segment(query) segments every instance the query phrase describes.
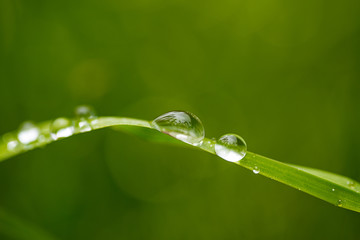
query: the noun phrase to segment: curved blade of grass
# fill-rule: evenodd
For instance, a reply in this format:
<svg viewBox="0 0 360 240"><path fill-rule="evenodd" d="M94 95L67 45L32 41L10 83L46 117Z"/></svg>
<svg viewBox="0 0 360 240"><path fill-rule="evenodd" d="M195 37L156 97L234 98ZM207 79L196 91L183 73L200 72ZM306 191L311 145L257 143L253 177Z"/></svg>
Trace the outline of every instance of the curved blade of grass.
<svg viewBox="0 0 360 240"><path fill-rule="evenodd" d="M360 212L360 184L349 178L335 174L320 170L304 167L283 163L248 151L246 157L240 161L235 163L262 175L285 184L323 200L337 206L358 212ZM113 117L101 117L92 122L93 130L108 127L112 127L118 130L135 134L143 137L149 140L159 142L166 142L200 149L215 155L214 147L215 141L207 138L204 139L203 144L197 147L194 147L163 134L152 128L150 122L143 120L129 118ZM41 133L47 141L33 144L32 149L40 147L55 141L50 138L50 122L45 122L38 125ZM29 148L22 148L16 151L9 151L3 141L0 145L0 161L4 160L21 153L30 150Z"/></svg>

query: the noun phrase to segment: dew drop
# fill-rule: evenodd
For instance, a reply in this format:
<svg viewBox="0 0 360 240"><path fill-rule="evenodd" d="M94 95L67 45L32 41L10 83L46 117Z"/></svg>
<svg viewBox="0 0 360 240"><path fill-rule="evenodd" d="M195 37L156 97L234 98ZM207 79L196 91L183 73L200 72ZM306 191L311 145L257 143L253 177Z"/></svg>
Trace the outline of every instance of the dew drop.
<svg viewBox="0 0 360 240"><path fill-rule="evenodd" d="M254 169L253 170L254 175L255 174L259 174L260 172L260 170L256 165Z"/></svg>
<svg viewBox="0 0 360 240"><path fill-rule="evenodd" d="M347 181L347 185L352 189L356 188L355 187L355 182L351 181Z"/></svg>
<svg viewBox="0 0 360 240"><path fill-rule="evenodd" d="M40 132L39 128L35 126L32 122L24 122L20 127L17 135L18 139L22 144L27 145L36 142L40 134Z"/></svg>
<svg viewBox="0 0 360 240"><path fill-rule="evenodd" d="M74 134L74 127L72 121L66 118L57 118L57 119L53 121L50 127L51 134L50 134L52 139L55 140L63 138L68 137Z"/></svg>
<svg viewBox="0 0 360 240"><path fill-rule="evenodd" d="M78 120L76 123L76 127L78 132L87 132L92 130L92 128L90 122L86 120Z"/></svg>
<svg viewBox="0 0 360 240"><path fill-rule="evenodd" d="M10 133L8 133L4 135L2 139L4 143L5 144L8 151L16 151L20 149L20 146L21 144L17 138L17 137Z"/></svg>
<svg viewBox="0 0 360 240"><path fill-rule="evenodd" d="M75 114L77 118L89 119L93 119L96 118L96 114L94 109L93 108L93 107L85 105L80 105L75 108Z"/></svg>
<svg viewBox="0 0 360 240"><path fill-rule="evenodd" d="M343 204L342 200L340 198L337 202L337 206L341 207Z"/></svg>
<svg viewBox="0 0 360 240"><path fill-rule="evenodd" d="M332 189L333 193L335 190L333 187Z"/></svg>
<svg viewBox="0 0 360 240"><path fill-rule="evenodd" d="M202 143L199 146L201 145L201 147L211 151L214 151L215 141L214 141L210 139L207 139L200 142Z"/></svg>
<svg viewBox="0 0 360 240"><path fill-rule="evenodd" d="M75 125L77 133L78 132L87 132L92 130L92 122L95 121L96 121L96 114L94 110L91 106L83 105L81 105L75 108L75 110L76 120Z"/></svg>
<svg viewBox="0 0 360 240"><path fill-rule="evenodd" d="M163 114L152 121L152 125L159 131L169 135L189 144L196 146L200 145L205 135L205 131L203 125L200 120L197 116L189 112L181 111L174 111Z"/></svg>
<svg viewBox="0 0 360 240"><path fill-rule="evenodd" d="M245 141L239 136L235 134L227 134L222 136L221 136L215 145L215 151L218 156L226 160L231 162L235 162L239 161L244 158L246 154L247 148Z"/></svg>
<svg viewBox="0 0 360 240"><path fill-rule="evenodd" d="M50 141L49 137L44 136L46 135L40 134L42 135L39 135L38 139L38 143L41 144L48 142L50 142Z"/></svg>

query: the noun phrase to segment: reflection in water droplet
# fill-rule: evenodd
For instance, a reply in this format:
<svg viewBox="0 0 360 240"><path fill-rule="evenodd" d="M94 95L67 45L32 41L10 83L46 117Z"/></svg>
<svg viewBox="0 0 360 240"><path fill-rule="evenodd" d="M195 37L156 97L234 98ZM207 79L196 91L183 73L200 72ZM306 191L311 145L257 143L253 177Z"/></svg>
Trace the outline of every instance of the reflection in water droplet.
<svg viewBox="0 0 360 240"><path fill-rule="evenodd" d="M196 146L200 145L205 135L205 131L203 126L199 118L195 115L189 112L181 111L173 111L164 114L156 118L152 123L153 127L159 131L163 132L182 141L190 144Z"/></svg>
<svg viewBox="0 0 360 240"><path fill-rule="evenodd" d="M33 123L29 122L24 122L20 127L19 131L18 132L18 139L22 144L27 145L32 143L36 141L38 138L40 134L40 132L39 130Z"/></svg>
<svg viewBox="0 0 360 240"><path fill-rule="evenodd" d="M260 172L260 170L256 165L254 169L253 170L254 175L255 174L259 174Z"/></svg>
<svg viewBox="0 0 360 240"><path fill-rule="evenodd" d="M76 131L77 132L87 132L92 130L92 121L96 121L96 114L93 108L89 106L83 105L76 107L75 112L76 117L77 119L75 123Z"/></svg>
<svg viewBox="0 0 360 240"><path fill-rule="evenodd" d="M341 199L340 198L337 202L337 206L341 207L343 203Z"/></svg>
<svg viewBox="0 0 360 240"><path fill-rule="evenodd" d="M247 148L245 141L239 136L235 134L228 134L224 135L216 142L215 147L215 151L218 156L226 160L231 162L235 162L239 161L244 158L246 154Z"/></svg>
<svg viewBox="0 0 360 240"><path fill-rule="evenodd" d="M55 140L62 138L68 137L74 134L74 127L72 121L66 118L58 118L52 122L51 127L50 125L51 137L54 141Z"/></svg>

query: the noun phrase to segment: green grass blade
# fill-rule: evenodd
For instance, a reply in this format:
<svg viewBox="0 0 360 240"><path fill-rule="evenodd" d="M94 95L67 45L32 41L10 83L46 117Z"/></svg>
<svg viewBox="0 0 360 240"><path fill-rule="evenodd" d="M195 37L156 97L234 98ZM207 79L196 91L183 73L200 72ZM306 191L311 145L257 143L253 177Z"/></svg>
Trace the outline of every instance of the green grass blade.
<svg viewBox="0 0 360 240"><path fill-rule="evenodd" d="M240 161L235 163L264 176L285 184L323 200L337 206L358 212L360 212L360 184L349 178L324 171L310 168L293 165L284 163L261 156L248 151L246 157ZM93 130L108 127L112 127L117 130L131 133L142 137L151 141L171 143L200 149L215 155L214 147L215 141L207 138L203 139L203 144L198 147L191 146L159 132L152 128L150 122L143 120L129 118L113 117L101 117L92 122ZM45 137L46 141L34 144L31 149L41 147L54 141L50 136L50 122L46 122L38 124L41 134ZM23 148L16 151L9 151L4 141L0 145L0 161L7 159L11 157L30 150L29 148Z"/></svg>

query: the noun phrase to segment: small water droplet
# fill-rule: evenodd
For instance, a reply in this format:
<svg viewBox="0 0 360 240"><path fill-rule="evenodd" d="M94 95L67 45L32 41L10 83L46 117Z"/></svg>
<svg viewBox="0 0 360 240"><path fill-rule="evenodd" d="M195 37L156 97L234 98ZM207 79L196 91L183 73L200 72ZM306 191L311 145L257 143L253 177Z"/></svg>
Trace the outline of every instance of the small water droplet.
<svg viewBox="0 0 360 240"><path fill-rule="evenodd" d="M75 114L77 118L89 119L93 119L96 118L96 113L93 107L85 105L80 105L75 108Z"/></svg>
<svg viewBox="0 0 360 240"><path fill-rule="evenodd" d="M254 175L255 174L259 174L260 172L260 170L256 165L254 169L253 170Z"/></svg>
<svg viewBox="0 0 360 240"><path fill-rule="evenodd" d="M341 199L340 198L337 202L337 206L341 207L343 203Z"/></svg>
<svg viewBox="0 0 360 240"><path fill-rule="evenodd" d="M96 114L94 110L91 106L83 105L82 105L75 108L75 112L76 118L77 118L75 123L76 131L79 132L87 132L92 130L92 124L95 120L96 122Z"/></svg>
<svg viewBox="0 0 360 240"><path fill-rule="evenodd" d="M333 187L332 189L333 193L335 190Z"/></svg>
<svg viewBox="0 0 360 240"><path fill-rule="evenodd" d="M45 136L46 135L40 134L42 135L39 135L38 139L38 143L41 144L46 143L51 141L51 139L50 138Z"/></svg>
<svg viewBox="0 0 360 240"><path fill-rule="evenodd" d="M189 144L196 146L200 145L205 135L205 131L203 126L199 118L195 115L189 112L181 111L174 111L163 114L152 121L152 125L159 131L167 134Z"/></svg>
<svg viewBox="0 0 360 240"><path fill-rule="evenodd" d="M74 134L74 127L72 121L66 118L57 118L57 119L53 121L50 127L51 134L50 134L52 139L55 140L62 138L68 137Z"/></svg>
<svg viewBox="0 0 360 240"><path fill-rule="evenodd" d="M200 146L206 149L209 149L214 150L214 141L213 141L209 139L205 139L207 140L202 140L199 145Z"/></svg>
<svg viewBox="0 0 360 240"><path fill-rule="evenodd" d="M245 141L239 136L235 134L227 134L222 136L221 136L215 145L215 151L218 156L226 160L231 162L235 162L239 161L244 158L246 154L247 148Z"/></svg>
<svg viewBox="0 0 360 240"><path fill-rule="evenodd" d="M6 147L8 151L16 151L20 149L20 147L21 143L18 140L13 134L9 133L3 135L2 141L3 139L4 144L6 144Z"/></svg>
<svg viewBox="0 0 360 240"><path fill-rule="evenodd" d="M36 142L40 134L40 132L39 128L35 126L32 122L24 122L20 127L18 133L18 139L21 143L25 145L29 145L32 143Z"/></svg>
<svg viewBox="0 0 360 240"><path fill-rule="evenodd" d="M78 120L76 123L77 131L80 132L87 132L92 130L92 128L90 122L87 120Z"/></svg>
<svg viewBox="0 0 360 240"><path fill-rule="evenodd" d="M355 187L355 182L351 181L347 181L347 185L352 189L356 188Z"/></svg>

